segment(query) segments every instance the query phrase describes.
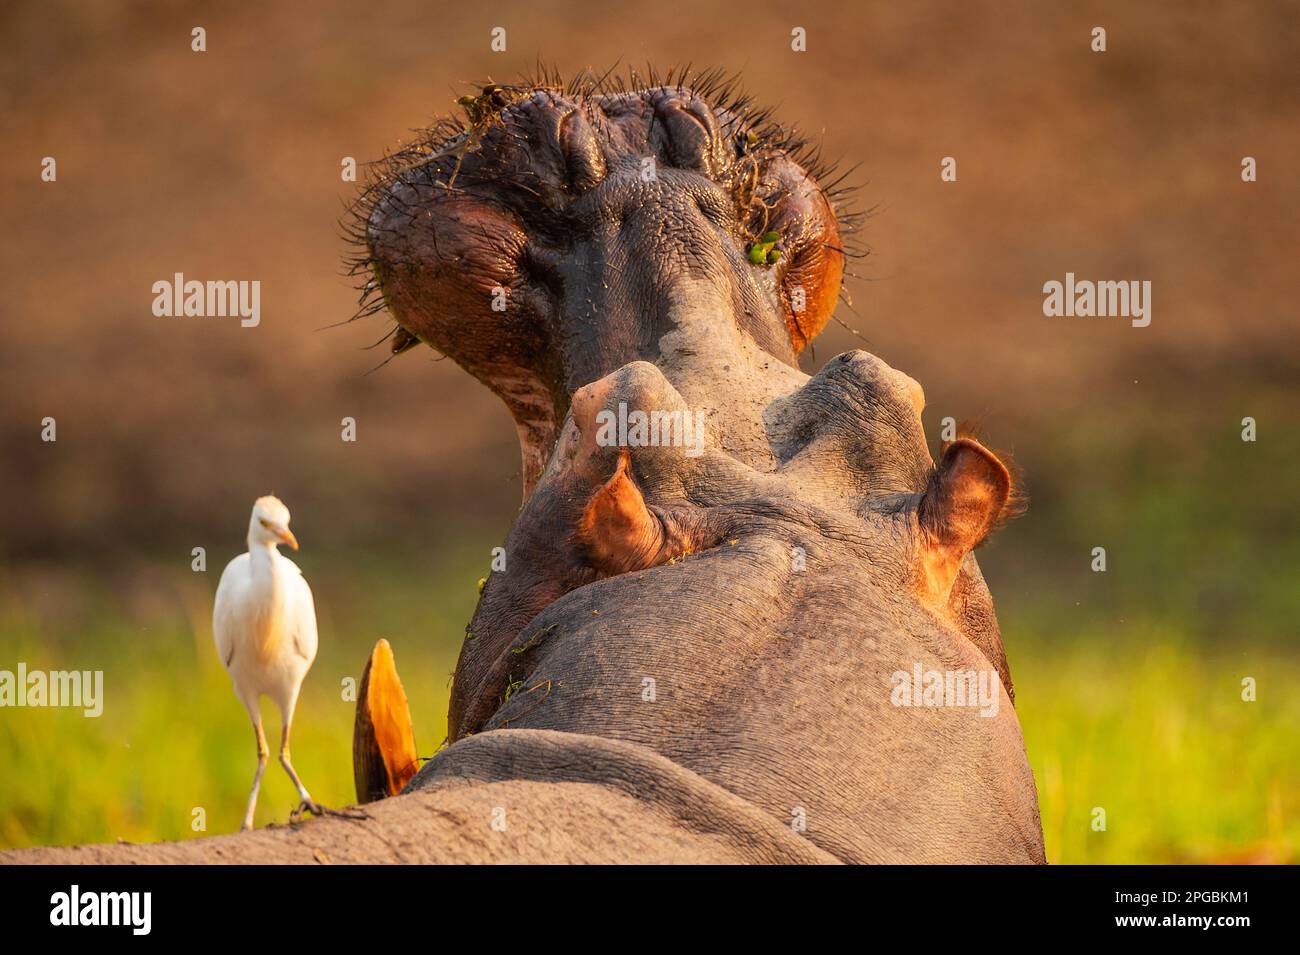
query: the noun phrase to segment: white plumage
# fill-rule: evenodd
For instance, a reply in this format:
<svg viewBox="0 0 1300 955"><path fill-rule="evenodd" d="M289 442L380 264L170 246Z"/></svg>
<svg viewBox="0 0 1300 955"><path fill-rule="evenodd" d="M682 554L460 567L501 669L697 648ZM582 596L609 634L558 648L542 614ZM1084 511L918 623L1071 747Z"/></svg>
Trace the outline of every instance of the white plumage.
<svg viewBox="0 0 1300 955"><path fill-rule="evenodd" d="M289 528L290 514L285 505L272 495L256 500L248 528L248 552L233 559L224 570L216 594L213 613L213 631L218 655L231 677L235 693L250 714L257 742L258 764L242 828L252 828L257 798L268 755L259 708L259 698L265 694L279 707L283 721L279 759L299 793L302 809L320 812L297 775L290 758L289 737L294 712L301 685L316 656L318 636L311 590L296 563L278 553L277 544L284 543L296 551L298 544Z"/></svg>

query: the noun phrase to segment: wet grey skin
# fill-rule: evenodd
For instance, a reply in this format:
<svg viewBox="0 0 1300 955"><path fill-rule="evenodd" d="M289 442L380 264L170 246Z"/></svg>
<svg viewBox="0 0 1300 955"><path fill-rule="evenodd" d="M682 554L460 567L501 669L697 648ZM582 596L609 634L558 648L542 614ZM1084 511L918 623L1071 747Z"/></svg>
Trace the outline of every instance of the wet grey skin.
<svg viewBox="0 0 1300 955"><path fill-rule="evenodd" d="M365 255L376 295L399 325L402 344L419 340L449 356L504 399L518 426L525 481L525 502L505 545L507 570L489 576L457 666L449 715L451 744L410 786L424 791L487 759L486 778L509 778L510 751L535 731L565 733L585 746L624 743L713 783L842 861L1044 861L1040 821L997 619L972 550L1012 507L1016 492L1001 461L970 436L952 444L936 467L922 430L923 391L915 381L863 350L834 357L811 379L798 369L797 356L831 318L857 223L793 134L773 125L713 78L626 90L538 85L484 89L472 134L444 130L386 167L363 204ZM693 458L681 446L614 448L597 442L598 414L625 407L704 414L705 452ZM921 671L993 673L1001 704L992 717L969 706L895 706L893 674ZM592 511L627 452L623 478L644 502L645 529L627 533L621 508ZM775 233L779 257L750 254Z"/></svg>

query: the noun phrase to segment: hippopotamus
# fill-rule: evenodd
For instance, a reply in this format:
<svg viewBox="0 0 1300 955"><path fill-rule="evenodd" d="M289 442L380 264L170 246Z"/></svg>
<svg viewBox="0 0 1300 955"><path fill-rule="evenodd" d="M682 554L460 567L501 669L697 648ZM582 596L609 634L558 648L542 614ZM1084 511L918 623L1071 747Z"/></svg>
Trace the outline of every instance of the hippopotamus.
<svg viewBox="0 0 1300 955"><path fill-rule="evenodd" d="M1010 462L965 430L931 456L922 421L925 396L917 381L864 350L834 356L809 378L798 358L833 316L859 221L807 145L712 75L616 84L601 80L490 85L462 101L469 123L445 121L384 163L357 206L364 312L386 311L396 323L393 352L430 345L500 396L519 430L524 500L497 566L486 579L455 670L445 748L387 782L402 794L367 805L368 819L314 819L302 826L172 845L154 859L311 860L313 849L340 861L1045 862L1040 817L997 618L973 551L1020 507L1019 481ZM78 858L121 858L134 847L111 847ZM369 748L391 746L366 716Z"/></svg>

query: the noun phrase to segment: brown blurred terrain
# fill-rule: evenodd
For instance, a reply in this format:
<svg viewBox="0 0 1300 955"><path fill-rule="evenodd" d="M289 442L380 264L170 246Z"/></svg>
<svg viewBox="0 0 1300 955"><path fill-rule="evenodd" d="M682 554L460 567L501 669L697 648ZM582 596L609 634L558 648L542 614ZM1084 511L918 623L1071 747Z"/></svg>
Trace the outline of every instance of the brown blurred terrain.
<svg viewBox="0 0 1300 955"><path fill-rule="evenodd" d="M748 91L856 170L870 251L845 287L852 300L802 362L810 373L841 350L865 346L925 386L927 431L936 443L942 417L981 419L992 443L1013 452L1027 475L1031 510L980 553L1004 625L1052 861L1198 861L1300 858L1296 620L1300 618L1300 517L1295 506L1300 372L1300 13L1294 3L849 2L741 4L704 0L613 3L87 3L69 1L4 5L0 249L7 286L0 337L0 667L15 658L109 668L111 686L132 694L102 722L57 723L40 711L0 720L0 758L27 781L0 797L0 844L190 835L187 808L221 790L236 809L251 769L243 719L212 657L207 622L217 572L242 545L251 500L272 491L289 503L323 620L322 659L308 682L300 760L329 800L347 798L346 713L334 690L381 634L393 638L426 744L437 745L450 667L481 576L520 503L519 459L513 425L501 404L454 364L421 347L368 374L388 356L382 315L338 327L356 308L338 222L358 186L340 180L341 159L376 160L411 130L447 113L472 82L514 80L542 61L563 71L690 64L736 71ZM261 280L261 326L246 330L233 318L155 318L151 285L178 272L193 280ZM1069 272L1083 279L1152 281L1152 321L1043 317L1043 284ZM1087 828L1094 805L1109 805L1118 823L1104 845ZM1237 700L1242 674L1260 677L1258 708ZM89 775L44 758L54 748L96 766ZM207 706L184 717L197 665ZM208 547L208 575L190 574L190 548ZM1090 548L1108 547L1108 573L1089 572ZM489 52L492 27L508 29L508 53ZM808 52L790 52L791 27L807 28ZM1257 158L1259 182L1240 181L1242 156ZM58 159L58 183L40 182L43 156ZM1242 417L1258 419L1259 442L1240 441ZM942 157L958 159L958 182L940 182ZM207 29L207 53L190 52L192 27ZM43 417L57 419L58 443L39 440ZM339 440L343 416L357 419L357 443ZM1091 52L1090 31L1107 28L1108 52ZM189 735L161 745L154 726Z"/></svg>
<svg viewBox="0 0 1300 955"><path fill-rule="evenodd" d="M0 337L1 554L53 558L239 538L239 516L254 495L273 489L340 543L380 540L385 529L429 535L444 521L482 515L503 530L520 491L512 425L497 401L454 366L422 348L367 376L386 350L360 351L390 327L380 317L321 332L351 314L355 294L340 272L339 215L355 188L339 179L341 157L377 158L409 129L448 111L468 81L514 78L542 59L563 69L688 62L738 71L751 91L859 169L871 253L847 287L857 310L839 313L877 352L924 383L932 429L940 416L979 416L1031 466L1035 434L1122 415L1159 416L1190 441L1208 426L1231 431L1244 412L1229 400L1237 383L1292 388L1295 382L1300 120L1297 11L1287 4L909 4L736 5L703 1L614 8L598 3L459 5L429 3L193 6L173 3L7 5L5 13L3 196L10 222L2 237L9 290ZM1155 315L1145 330L1119 320L1045 319L1040 286L1069 270L1081 277L1151 279ZM150 285L179 271L198 279L261 279L263 319L255 330L229 320L155 318ZM835 324L804 362L810 368L861 341ZM1258 158L1260 182L1245 185L1238 175L1242 155ZM58 446L37 441L43 416L58 419ZM491 26L508 28L509 52L488 52ZM1109 52L1088 50L1092 25L1108 27ZM939 182L940 157L958 158L958 183ZM809 30L806 55L788 48L793 24ZM39 182L40 159L57 157L58 183ZM357 417L359 442L338 440L343 415ZM208 53L190 52L192 26L207 28Z"/></svg>

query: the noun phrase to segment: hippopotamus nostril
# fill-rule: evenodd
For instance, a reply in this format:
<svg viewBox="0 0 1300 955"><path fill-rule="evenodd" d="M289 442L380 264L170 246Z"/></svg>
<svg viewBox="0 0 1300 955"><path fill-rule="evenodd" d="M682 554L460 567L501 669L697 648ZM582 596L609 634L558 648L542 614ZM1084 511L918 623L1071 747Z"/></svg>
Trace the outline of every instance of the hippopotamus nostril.
<svg viewBox="0 0 1300 955"><path fill-rule="evenodd" d="M711 110L693 98L685 101L673 96L655 103L655 120L663 133L656 132L653 143L660 148L669 162L676 167L700 172L713 177L719 172L716 153L721 149L716 120Z"/></svg>
<svg viewBox="0 0 1300 955"><path fill-rule="evenodd" d="M568 182L573 192L581 194L596 186L604 179L606 172L606 163L594 130L583 114L578 109L569 112L562 118L559 129L559 142L565 161Z"/></svg>

